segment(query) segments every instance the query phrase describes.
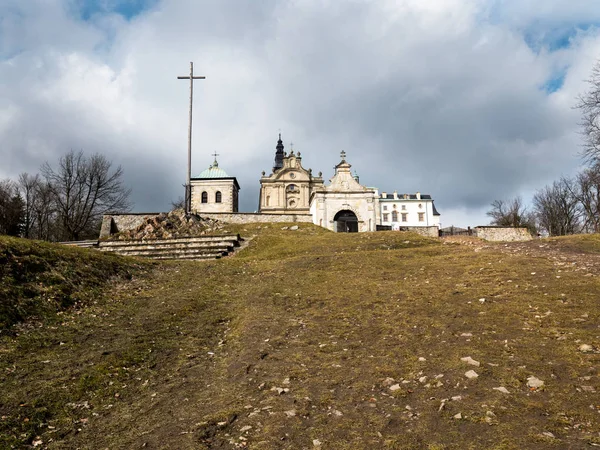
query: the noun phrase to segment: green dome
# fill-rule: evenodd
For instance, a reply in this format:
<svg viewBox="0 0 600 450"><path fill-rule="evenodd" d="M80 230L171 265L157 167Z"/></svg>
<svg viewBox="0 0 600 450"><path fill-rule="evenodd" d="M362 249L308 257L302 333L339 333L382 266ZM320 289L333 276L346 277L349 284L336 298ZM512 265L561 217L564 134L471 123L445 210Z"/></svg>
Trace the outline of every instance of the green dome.
<svg viewBox="0 0 600 450"><path fill-rule="evenodd" d="M200 173L196 178L230 178L229 176L223 169L219 168L216 159L211 166Z"/></svg>

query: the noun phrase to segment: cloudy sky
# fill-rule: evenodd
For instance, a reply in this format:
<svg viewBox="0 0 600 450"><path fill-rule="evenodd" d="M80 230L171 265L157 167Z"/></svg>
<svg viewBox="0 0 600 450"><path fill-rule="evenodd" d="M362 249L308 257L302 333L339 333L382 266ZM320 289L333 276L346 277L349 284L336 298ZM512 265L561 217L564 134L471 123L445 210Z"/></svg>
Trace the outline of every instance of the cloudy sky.
<svg viewBox="0 0 600 450"><path fill-rule="evenodd" d="M528 202L535 190L563 175L573 175L580 167L579 111L572 109L600 52L600 8L597 0L48 0L0 0L0 179L37 171L44 161L53 162L70 149L102 153L124 169L136 211L162 211L182 194L187 170L188 83L175 77L189 73L189 62L193 60L196 74L208 77L195 83L192 174L198 174L212 162L211 154L218 151L220 166L241 183L241 211L257 210L260 172L271 169L279 129L288 150L290 141L302 153L304 166L330 179L342 149L363 183L387 191L431 193L442 216L442 226L488 224L485 213L493 200L521 195Z"/></svg>

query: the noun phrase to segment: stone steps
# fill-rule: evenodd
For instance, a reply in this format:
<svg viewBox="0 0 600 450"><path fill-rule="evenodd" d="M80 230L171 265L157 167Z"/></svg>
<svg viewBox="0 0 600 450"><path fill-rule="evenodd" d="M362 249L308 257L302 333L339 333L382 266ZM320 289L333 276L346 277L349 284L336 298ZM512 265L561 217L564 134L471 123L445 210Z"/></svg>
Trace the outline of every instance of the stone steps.
<svg viewBox="0 0 600 450"><path fill-rule="evenodd" d="M98 240L86 240L82 241L76 241L58 242L61 244L70 246L74 246L82 248L93 248L98 247Z"/></svg>
<svg viewBox="0 0 600 450"><path fill-rule="evenodd" d="M195 236L164 239L99 241L99 251L115 252L121 255L143 257L162 260L173 259L198 260L218 259L233 252L235 248L240 246L241 237L237 235L225 235L221 236Z"/></svg>

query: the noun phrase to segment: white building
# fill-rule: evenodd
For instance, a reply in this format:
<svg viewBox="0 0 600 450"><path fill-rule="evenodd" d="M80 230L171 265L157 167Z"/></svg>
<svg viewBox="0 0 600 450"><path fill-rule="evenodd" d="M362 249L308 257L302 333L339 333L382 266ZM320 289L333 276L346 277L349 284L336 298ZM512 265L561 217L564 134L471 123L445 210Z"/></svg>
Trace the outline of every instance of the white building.
<svg viewBox="0 0 600 450"><path fill-rule="evenodd" d="M230 177L223 169L219 168L215 154L215 159L212 165L197 176L191 179L191 208L192 212L197 214L206 213L229 213L238 212L238 195L240 187L235 177Z"/></svg>
<svg viewBox="0 0 600 450"><path fill-rule="evenodd" d="M391 194L384 193L380 194L379 201L380 214L381 220L380 225L385 226L389 226L396 230L402 227L412 227L435 226L440 227L440 215L436 209L433 200L430 195L422 194L418 192L415 194L399 194L395 192Z"/></svg>
<svg viewBox="0 0 600 450"><path fill-rule="evenodd" d="M350 170L351 166L345 159L345 152L341 153L342 161L335 167L336 171L328 186L315 187L310 199L310 212L315 224L336 232L356 232L375 231L378 223L378 194L376 189L363 186L353 177Z"/></svg>

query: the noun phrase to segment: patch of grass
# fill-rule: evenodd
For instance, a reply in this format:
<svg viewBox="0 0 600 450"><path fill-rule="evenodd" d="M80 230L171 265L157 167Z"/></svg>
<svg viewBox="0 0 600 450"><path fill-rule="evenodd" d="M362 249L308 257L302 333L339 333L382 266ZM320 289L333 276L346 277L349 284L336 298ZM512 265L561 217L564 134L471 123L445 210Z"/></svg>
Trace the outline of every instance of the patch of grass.
<svg viewBox="0 0 600 450"><path fill-rule="evenodd" d="M0 236L0 333L4 333L15 324L33 318L44 319L72 307L87 305L96 298L109 280L115 278L130 278L141 264L117 256L86 249L72 248L57 244Z"/></svg>
<svg viewBox="0 0 600 450"><path fill-rule="evenodd" d="M600 234L591 234L579 235L556 237L542 240L552 246L558 247L564 251L572 251L576 252L597 254L600 253Z"/></svg>

